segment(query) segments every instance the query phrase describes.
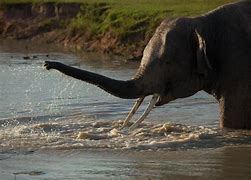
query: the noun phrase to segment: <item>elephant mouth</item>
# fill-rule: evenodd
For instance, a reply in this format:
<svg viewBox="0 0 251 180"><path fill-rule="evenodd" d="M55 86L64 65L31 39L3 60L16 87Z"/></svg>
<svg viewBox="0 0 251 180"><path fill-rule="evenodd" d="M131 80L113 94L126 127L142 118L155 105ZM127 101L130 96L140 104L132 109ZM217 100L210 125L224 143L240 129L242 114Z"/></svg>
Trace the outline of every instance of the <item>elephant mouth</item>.
<svg viewBox="0 0 251 180"><path fill-rule="evenodd" d="M170 102L171 101L177 99L170 93L166 94L168 95L161 95L159 96L155 105L156 106L161 106Z"/></svg>
<svg viewBox="0 0 251 180"><path fill-rule="evenodd" d="M156 103L155 106L161 106L168 103L173 100L176 99L173 95L172 90L172 84L170 81L166 83L164 88L164 92L160 93L159 95Z"/></svg>

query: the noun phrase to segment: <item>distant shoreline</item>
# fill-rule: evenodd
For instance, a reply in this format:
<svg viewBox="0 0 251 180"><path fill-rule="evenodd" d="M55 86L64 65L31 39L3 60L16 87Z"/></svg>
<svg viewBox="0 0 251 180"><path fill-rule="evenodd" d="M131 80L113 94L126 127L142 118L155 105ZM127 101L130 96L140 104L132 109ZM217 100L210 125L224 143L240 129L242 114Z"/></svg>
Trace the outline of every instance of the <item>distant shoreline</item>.
<svg viewBox="0 0 251 180"><path fill-rule="evenodd" d="M80 2L76 0L68 2L57 0L45 2L40 0L10 1L0 0L0 37L9 39L26 40L40 43L57 44L83 51L92 51L124 56L128 59L137 60L142 57L143 50L159 23L165 18L174 18L184 16L190 16L202 14L220 5L233 1L234 0L214 0L204 2L200 0L190 1L159 0L155 3L145 0L140 0L136 2L128 0L122 2L113 0L101 1L97 0L93 1L85 0Z"/></svg>

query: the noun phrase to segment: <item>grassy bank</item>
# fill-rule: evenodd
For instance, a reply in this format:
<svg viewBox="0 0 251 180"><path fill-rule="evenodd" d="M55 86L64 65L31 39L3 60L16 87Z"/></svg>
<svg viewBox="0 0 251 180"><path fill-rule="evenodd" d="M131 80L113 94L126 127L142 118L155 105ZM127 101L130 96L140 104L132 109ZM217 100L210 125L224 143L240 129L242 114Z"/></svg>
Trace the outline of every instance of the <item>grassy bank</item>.
<svg viewBox="0 0 251 180"><path fill-rule="evenodd" d="M92 39L95 37L101 37L108 34L119 40L119 44L126 47L130 47L134 48L138 46L143 47L152 35L156 27L163 18L172 18L184 16L195 16L211 10L223 4L235 1L233 0L154 0L156 1L148 0L0 0L1 6L3 7L15 4L26 3L36 4L51 3L57 4L68 3L80 3L81 8L80 9L76 16L69 20L60 19L59 22L60 28L67 30L68 34L75 36L82 33L83 34L88 35L88 39ZM56 22L47 20L46 25L48 26Z"/></svg>
<svg viewBox="0 0 251 180"><path fill-rule="evenodd" d="M149 0L141 0L135 1L131 0L119 1L109 0L104 3L100 0L88 1L84 0L83 2L88 2L89 6L85 5L82 12L78 16L70 25L72 29L76 28L78 29L85 28L89 27L89 30L94 33L102 33L110 30L123 38L132 35L140 33L145 36L149 36L162 19L167 18L165 17L172 18L183 16L193 16L201 14L211 10L225 3L231 2L231 0L212 0L208 1L202 0L155 0L154 2Z"/></svg>

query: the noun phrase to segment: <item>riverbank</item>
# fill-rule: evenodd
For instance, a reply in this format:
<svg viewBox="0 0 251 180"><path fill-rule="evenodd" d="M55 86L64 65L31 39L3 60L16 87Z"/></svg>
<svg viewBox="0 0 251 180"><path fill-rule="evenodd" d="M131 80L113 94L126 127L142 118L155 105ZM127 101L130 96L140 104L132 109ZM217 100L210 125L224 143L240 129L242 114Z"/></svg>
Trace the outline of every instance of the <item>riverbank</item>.
<svg viewBox="0 0 251 180"><path fill-rule="evenodd" d="M0 6L0 36L4 38L33 41L41 43L56 44L60 44L78 50L93 51L126 56L129 59L139 59L142 55L143 50L159 23L165 18L174 18L184 16L192 16L201 14L213 9L218 6L234 0L215 0L211 1L191 0L187 1L161 0L152 2L147 0L140 0L136 2L131 0L121 1L105 0L107 1L97 0L93 1L85 0L84 1L72 0L67 2L58 0L49 1L35 0L30 0L18 1L14 0L8 1L2 0Z"/></svg>

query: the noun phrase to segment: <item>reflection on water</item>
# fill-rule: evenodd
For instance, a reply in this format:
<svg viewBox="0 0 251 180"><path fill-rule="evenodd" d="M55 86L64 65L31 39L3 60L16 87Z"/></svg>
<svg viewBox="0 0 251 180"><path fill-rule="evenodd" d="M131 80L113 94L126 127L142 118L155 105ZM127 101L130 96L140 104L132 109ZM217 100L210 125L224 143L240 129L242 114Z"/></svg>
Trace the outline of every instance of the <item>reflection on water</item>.
<svg viewBox="0 0 251 180"><path fill-rule="evenodd" d="M101 151L97 150L93 151L85 150L49 151L31 152L21 153L17 156L13 156L9 159L10 154L3 154L0 163L0 167L1 177L5 179L13 179L15 174L18 179L91 179L220 179L251 179L251 170L251 155L250 151L251 147L225 147L225 148L194 151L185 151L147 152L123 151Z"/></svg>
<svg viewBox="0 0 251 180"><path fill-rule="evenodd" d="M9 177L11 163L20 163L13 154L17 153L21 162L27 164L26 170L16 164L15 176L29 176L36 173L43 178L56 176L58 180L63 177L89 178L108 178L117 176L126 177L178 178L215 177L229 177L243 173L247 175L250 168L250 146L251 138L250 131L223 131L219 128L217 102L204 92L200 92L190 98L180 99L162 107L155 108L141 126L133 132L120 129L123 120L133 104L133 100L123 100L112 96L93 86L65 76L56 71L47 71L42 67L44 60L54 60L99 73L118 79L126 79L131 78L137 69L138 63L124 61L119 57L106 57L91 53L74 54L54 48L30 46L27 44L13 45L2 43L0 48L0 174ZM41 161L40 169L33 169L29 163L30 159ZM147 98L135 118L142 114L149 100ZM238 153L242 153L241 159L236 159ZM63 160L70 163L57 165ZM6 160L10 165L1 167ZM88 153L82 154L82 151L88 149ZM114 155L113 150L119 150ZM42 159L47 157L47 163ZM232 145L236 148L227 148ZM52 166L47 166L49 161ZM233 160L236 164L230 164Z"/></svg>

